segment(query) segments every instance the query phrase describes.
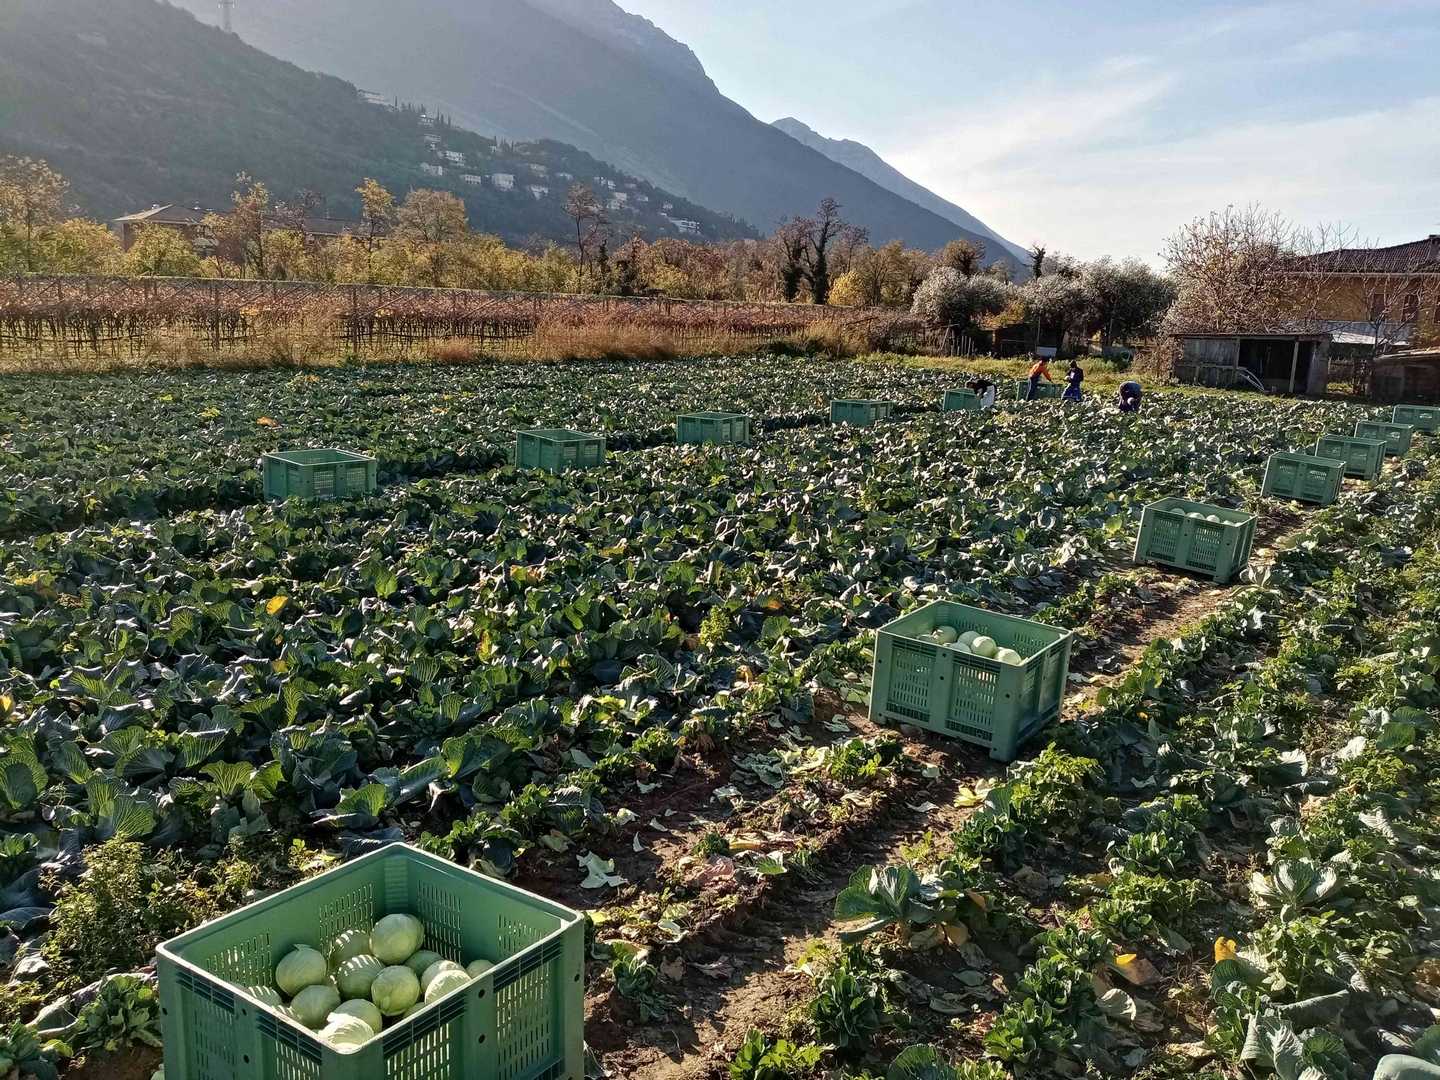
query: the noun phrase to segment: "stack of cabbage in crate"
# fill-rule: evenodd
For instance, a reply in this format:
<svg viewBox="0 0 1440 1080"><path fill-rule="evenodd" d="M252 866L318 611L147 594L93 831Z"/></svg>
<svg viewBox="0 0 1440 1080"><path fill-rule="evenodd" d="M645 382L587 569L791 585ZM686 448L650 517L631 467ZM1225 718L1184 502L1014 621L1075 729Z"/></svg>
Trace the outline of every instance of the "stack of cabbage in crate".
<svg viewBox="0 0 1440 1080"><path fill-rule="evenodd" d="M930 633L920 635L919 639L950 647L963 654L974 655L1004 663L1015 665L1023 664L1026 658L1013 649L998 646L994 638L972 631L960 633L950 626L938 625Z"/></svg>
<svg viewBox="0 0 1440 1080"><path fill-rule="evenodd" d="M253 997L285 1013L338 1049L361 1046L381 1031L388 1022L398 1021L493 968L493 964L480 957L465 967L420 947L425 939L425 927L419 919L407 914L388 914L367 931L351 928L337 936L324 951L300 944L282 958L274 971L274 985L247 987Z"/></svg>

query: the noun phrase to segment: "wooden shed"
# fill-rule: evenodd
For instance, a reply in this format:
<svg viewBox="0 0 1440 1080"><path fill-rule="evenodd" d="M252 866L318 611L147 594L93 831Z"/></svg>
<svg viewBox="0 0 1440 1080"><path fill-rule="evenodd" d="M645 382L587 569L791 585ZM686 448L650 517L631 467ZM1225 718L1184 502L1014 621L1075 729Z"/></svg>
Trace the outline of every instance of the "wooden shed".
<svg viewBox="0 0 1440 1080"><path fill-rule="evenodd" d="M1175 377L1181 382L1222 388L1261 389L1274 393L1320 396L1324 394L1328 381L1328 359L1332 336L1328 333L1175 334L1183 353L1174 368Z"/></svg>
<svg viewBox="0 0 1440 1080"><path fill-rule="evenodd" d="M1369 384L1369 397L1376 402L1426 404L1440 403L1440 348L1393 353L1376 358L1371 365Z"/></svg>

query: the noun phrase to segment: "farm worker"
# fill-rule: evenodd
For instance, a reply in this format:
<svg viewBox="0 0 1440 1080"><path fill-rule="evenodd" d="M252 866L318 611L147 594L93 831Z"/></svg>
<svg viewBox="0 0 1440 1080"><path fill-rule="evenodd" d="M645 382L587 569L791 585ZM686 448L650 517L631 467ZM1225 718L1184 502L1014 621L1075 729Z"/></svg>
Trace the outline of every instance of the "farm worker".
<svg viewBox="0 0 1440 1080"><path fill-rule="evenodd" d="M1140 407L1142 391L1139 382L1127 381L1120 386L1118 394L1118 405L1121 412L1138 412Z"/></svg>
<svg viewBox="0 0 1440 1080"><path fill-rule="evenodd" d="M1026 400L1033 400L1037 397L1039 382L1042 377L1051 383L1055 381L1048 371L1048 357L1039 357L1029 371L1029 382Z"/></svg>
<svg viewBox="0 0 1440 1080"><path fill-rule="evenodd" d="M1081 401L1083 397L1081 385L1085 376L1083 369L1079 366L1077 361L1072 360L1070 364L1065 377L1068 384L1062 397L1063 401Z"/></svg>
<svg viewBox="0 0 1440 1080"><path fill-rule="evenodd" d="M978 376L967 382L967 388L979 396L981 409L992 408L995 403L997 386L994 382L982 376Z"/></svg>

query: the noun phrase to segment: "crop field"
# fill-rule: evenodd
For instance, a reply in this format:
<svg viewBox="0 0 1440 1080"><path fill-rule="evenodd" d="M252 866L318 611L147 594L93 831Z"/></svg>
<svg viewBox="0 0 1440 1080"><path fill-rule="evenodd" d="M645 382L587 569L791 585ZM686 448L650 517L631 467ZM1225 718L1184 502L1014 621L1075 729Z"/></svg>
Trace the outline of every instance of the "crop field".
<svg viewBox="0 0 1440 1080"><path fill-rule="evenodd" d="M0 1058L0 1069L148 1076L162 1036L151 967L157 942L397 839L588 913L586 1027L593 1076L787 1080L821 1076L937 1080L1061 1075L1355 1077L1422 1038L1440 1001L1440 879L1436 875L1440 459L1432 438L1323 510L1260 496L1266 459L1371 415L1361 405L1154 392L1139 416L1120 416L1108 401L1013 403L979 414L937 411L964 371L762 358L686 362L11 378L0 408ZM1076 637L1061 717L1002 766L980 748L868 719L874 630L939 597L1068 628ZM1129 560L1142 506L1169 495L1251 511L1259 518L1252 569L1233 587ZM358 501L263 503L256 458L297 444L363 449L380 459L381 491ZM516 427L559 426L607 434L611 453L600 467L552 476L507 463ZM757 421L753 447L675 447L675 412L737 410ZM863 430L828 423L831 397L894 399L897 417Z"/></svg>

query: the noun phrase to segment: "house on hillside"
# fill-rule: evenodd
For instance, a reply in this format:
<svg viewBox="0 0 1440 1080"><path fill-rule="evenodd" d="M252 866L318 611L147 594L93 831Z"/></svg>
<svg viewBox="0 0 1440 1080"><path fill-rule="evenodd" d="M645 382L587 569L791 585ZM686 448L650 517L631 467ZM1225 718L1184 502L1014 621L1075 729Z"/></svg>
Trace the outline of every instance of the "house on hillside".
<svg viewBox="0 0 1440 1080"><path fill-rule="evenodd" d="M228 217L231 211L214 211L198 206L187 207L172 204L154 206L150 209L113 219L112 226L119 236L124 251L132 247L141 229L149 227L161 227L171 229L184 235L196 250L204 254L213 252L215 245L204 222L210 215L220 218ZM299 223L307 235L321 239L334 239L347 234L359 234L362 224L357 221L324 217L306 217ZM294 219L275 217L267 220L267 227L273 229L291 229L297 227Z"/></svg>
<svg viewBox="0 0 1440 1080"><path fill-rule="evenodd" d="M484 176L479 174L468 173L462 175L461 179L465 183L472 186L482 186L484 182Z"/></svg>
<svg viewBox="0 0 1440 1080"><path fill-rule="evenodd" d="M1319 396L1324 393L1329 380L1329 353L1333 338L1329 332L1307 333L1257 333L1246 334L1174 334L1182 353L1173 370L1175 377L1185 383L1221 388L1262 390L1275 393Z"/></svg>
<svg viewBox="0 0 1440 1080"><path fill-rule="evenodd" d="M442 155L446 162L452 165L463 167L466 163L466 158L463 153L451 150L445 150Z"/></svg>
<svg viewBox="0 0 1440 1080"><path fill-rule="evenodd" d="M426 145L433 150L439 152L442 145L442 138L437 134L428 134L423 137Z"/></svg>
<svg viewBox="0 0 1440 1080"><path fill-rule="evenodd" d="M497 190L504 191L512 191L515 186L515 178L514 174L504 173L495 173L490 176L491 183Z"/></svg>
<svg viewBox="0 0 1440 1080"><path fill-rule="evenodd" d="M673 218L668 218L672 226L680 233L684 235L700 235L702 230L701 223L693 220Z"/></svg>
<svg viewBox="0 0 1440 1080"><path fill-rule="evenodd" d="M547 177L549 172L548 167L542 164L536 163L527 163L528 170L535 176L543 178Z"/></svg>
<svg viewBox="0 0 1440 1080"><path fill-rule="evenodd" d="M445 169L443 165L427 162L423 162L420 166L422 172L429 176L436 177L443 177L445 174Z"/></svg>
<svg viewBox="0 0 1440 1080"><path fill-rule="evenodd" d="M528 190L534 199L540 200L548 196L550 192L550 188L545 185L533 184L528 186Z"/></svg>

